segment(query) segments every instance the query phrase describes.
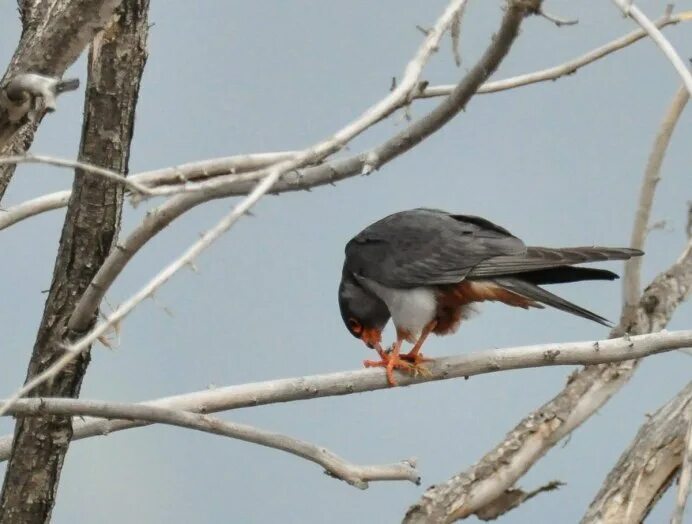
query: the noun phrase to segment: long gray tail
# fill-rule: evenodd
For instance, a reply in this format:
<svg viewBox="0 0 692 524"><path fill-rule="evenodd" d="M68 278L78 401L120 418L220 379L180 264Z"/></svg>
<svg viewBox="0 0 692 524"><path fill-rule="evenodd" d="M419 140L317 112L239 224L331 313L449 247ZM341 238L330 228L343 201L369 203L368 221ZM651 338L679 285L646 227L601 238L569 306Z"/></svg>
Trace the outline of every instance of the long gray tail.
<svg viewBox="0 0 692 524"><path fill-rule="evenodd" d="M501 277L492 279L497 284L503 288L522 296L535 301L598 323L610 327L612 324L605 318L579 306L564 299L530 282L512 277Z"/></svg>
<svg viewBox="0 0 692 524"><path fill-rule="evenodd" d="M639 250L627 248L587 247L558 248L528 247L524 253L516 255L508 255L495 257L485 260L472 269L468 276L477 278L512 275L520 273L531 272L592 262L612 260L625 260L635 256L640 256L644 253Z"/></svg>

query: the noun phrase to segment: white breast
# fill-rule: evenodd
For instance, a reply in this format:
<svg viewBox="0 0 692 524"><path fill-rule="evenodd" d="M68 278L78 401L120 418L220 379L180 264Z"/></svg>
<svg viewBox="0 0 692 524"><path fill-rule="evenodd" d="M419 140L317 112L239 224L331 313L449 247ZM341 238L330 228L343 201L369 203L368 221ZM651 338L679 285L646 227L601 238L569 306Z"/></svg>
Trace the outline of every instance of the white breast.
<svg viewBox="0 0 692 524"><path fill-rule="evenodd" d="M437 307L435 293L431 288L420 287L405 289L390 288L369 279L357 276L358 280L367 288L375 294L387 305L396 328L409 332L413 339L417 339L420 335L423 328L435 318Z"/></svg>

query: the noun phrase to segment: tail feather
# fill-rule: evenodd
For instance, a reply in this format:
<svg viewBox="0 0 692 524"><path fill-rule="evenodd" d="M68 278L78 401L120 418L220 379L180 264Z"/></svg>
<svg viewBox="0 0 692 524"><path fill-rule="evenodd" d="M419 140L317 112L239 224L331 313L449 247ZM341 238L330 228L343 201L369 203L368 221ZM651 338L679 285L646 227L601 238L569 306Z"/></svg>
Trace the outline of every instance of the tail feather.
<svg viewBox="0 0 692 524"><path fill-rule="evenodd" d="M483 261L472 269L468 276L473 277L484 277L515 274L592 262L612 260L626 260L635 256L640 256L644 253L639 250L627 248L585 247L563 248L558 249L539 247L528 247L524 253L517 255L510 255L494 257Z"/></svg>
<svg viewBox="0 0 692 524"><path fill-rule="evenodd" d="M492 279L496 284L507 290L532 300L601 324L608 327L612 325L607 319L588 310L566 300L530 282L518 278L506 277Z"/></svg>
<svg viewBox="0 0 692 524"><path fill-rule="evenodd" d="M608 270L593 268L569 266L560 266L556 267L525 272L507 276L515 276L519 277L523 280L536 285L549 284L568 283L589 280L615 280L619 278L617 274Z"/></svg>

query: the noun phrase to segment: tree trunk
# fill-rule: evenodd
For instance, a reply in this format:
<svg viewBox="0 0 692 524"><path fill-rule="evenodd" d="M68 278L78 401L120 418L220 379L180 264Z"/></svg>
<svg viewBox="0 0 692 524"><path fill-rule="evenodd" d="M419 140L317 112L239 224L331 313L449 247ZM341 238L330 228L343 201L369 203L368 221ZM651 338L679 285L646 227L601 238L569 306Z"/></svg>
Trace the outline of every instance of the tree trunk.
<svg viewBox="0 0 692 524"><path fill-rule="evenodd" d="M94 40L89 55L89 67L80 153L80 160L126 174L140 80L146 58L146 49L148 0L126 0L115 12L113 19ZM123 196L122 186L102 177L97 177L77 170L61 238L51 286L26 377L31 377L45 369L61 355L63 342L78 335L67 331L67 323L75 305L114 244L118 232ZM72 434L71 417L47 416L32 418L17 418L13 446L0 499L0 523L36 523L49 521L55 498L61 469ZM85 352L52 381L34 390L31 395L77 397L90 356Z"/></svg>

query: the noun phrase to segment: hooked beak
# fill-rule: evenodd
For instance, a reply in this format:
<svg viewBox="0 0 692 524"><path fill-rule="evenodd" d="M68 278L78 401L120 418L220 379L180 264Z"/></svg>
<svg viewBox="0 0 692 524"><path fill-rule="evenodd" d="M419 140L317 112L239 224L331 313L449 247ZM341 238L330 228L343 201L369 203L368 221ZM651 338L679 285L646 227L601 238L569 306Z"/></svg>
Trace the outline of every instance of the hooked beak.
<svg viewBox="0 0 692 524"><path fill-rule="evenodd" d="M381 342L381 331L377 329L369 328L371 329L364 329L362 335L361 333L361 338L368 348L378 350L378 352L382 351Z"/></svg>

